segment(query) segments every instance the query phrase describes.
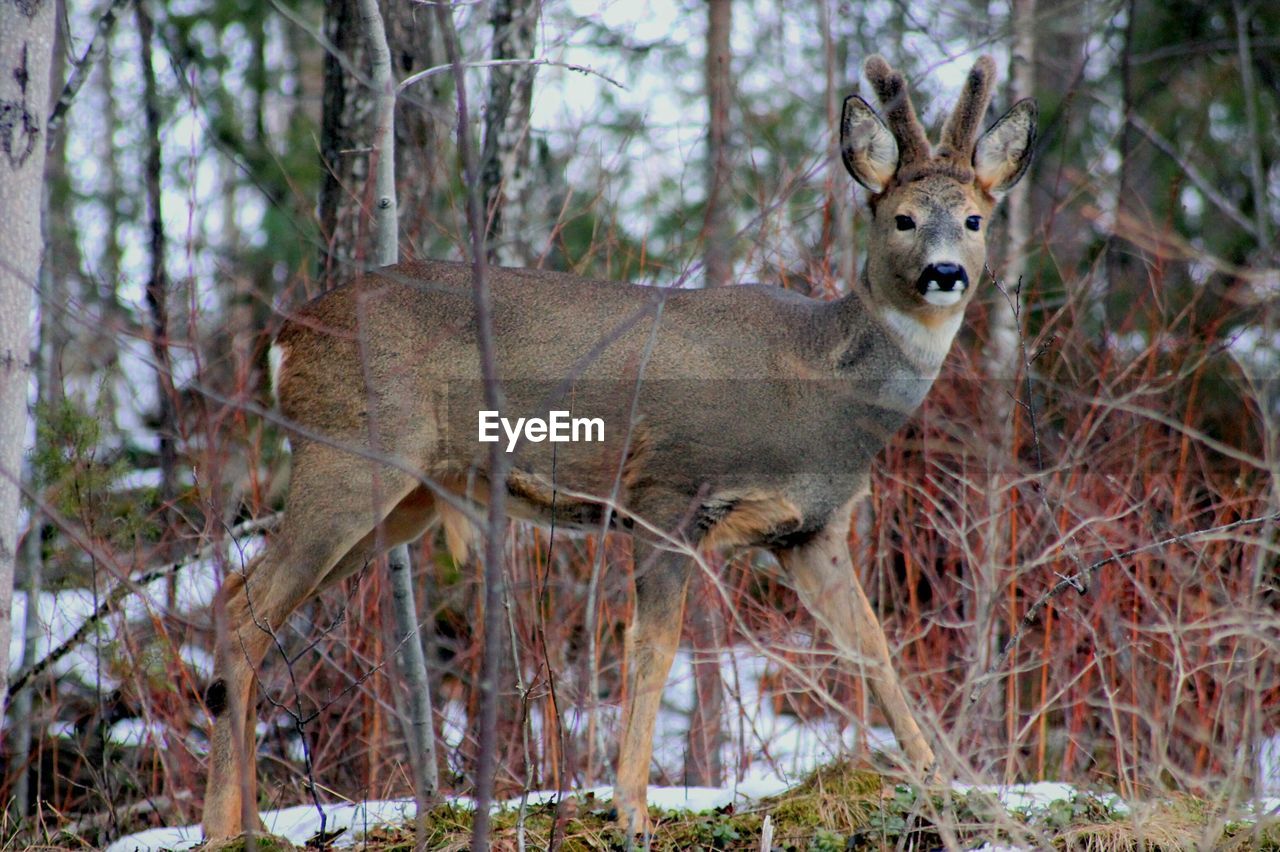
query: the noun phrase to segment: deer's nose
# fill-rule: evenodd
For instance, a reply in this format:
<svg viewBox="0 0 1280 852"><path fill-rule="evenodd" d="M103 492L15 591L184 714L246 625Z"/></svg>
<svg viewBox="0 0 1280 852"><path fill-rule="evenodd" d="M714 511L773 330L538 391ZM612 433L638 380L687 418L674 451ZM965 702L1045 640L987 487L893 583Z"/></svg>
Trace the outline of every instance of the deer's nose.
<svg viewBox="0 0 1280 852"><path fill-rule="evenodd" d="M931 264L924 269L917 281L917 289L929 303L945 306L955 304L969 286L969 279L964 267L956 263L944 262Z"/></svg>

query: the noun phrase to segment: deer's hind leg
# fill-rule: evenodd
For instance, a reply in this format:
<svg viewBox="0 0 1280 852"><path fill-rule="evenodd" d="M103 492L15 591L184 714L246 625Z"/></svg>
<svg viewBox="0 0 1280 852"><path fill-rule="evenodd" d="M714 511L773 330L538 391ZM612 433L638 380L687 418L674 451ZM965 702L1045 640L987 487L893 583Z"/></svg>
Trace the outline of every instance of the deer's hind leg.
<svg viewBox="0 0 1280 852"><path fill-rule="evenodd" d="M340 562L375 530L418 485L413 478L401 472L374 465L366 459L322 445L307 444L295 450L293 477L284 522L262 555L240 573L229 575L220 593L222 601L215 651L215 678L205 698L214 719L203 820L205 840L218 841L258 828L256 792L255 673L275 639L275 633L296 608L319 590Z"/></svg>
<svg viewBox="0 0 1280 852"><path fill-rule="evenodd" d="M323 586L328 587L362 570L373 560L388 550L396 546L413 542L421 536L439 513L435 497L426 486L419 485L404 497L386 517L381 524L367 534L343 556L323 580Z"/></svg>

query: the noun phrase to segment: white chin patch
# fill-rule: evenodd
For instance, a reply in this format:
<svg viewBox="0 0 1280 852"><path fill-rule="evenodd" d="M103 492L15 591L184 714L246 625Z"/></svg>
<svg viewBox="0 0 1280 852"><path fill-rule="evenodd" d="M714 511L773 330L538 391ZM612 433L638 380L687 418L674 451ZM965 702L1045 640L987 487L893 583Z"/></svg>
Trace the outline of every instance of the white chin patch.
<svg viewBox="0 0 1280 852"><path fill-rule="evenodd" d="M937 288L937 286L934 282L930 282L927 290L923 295L924 300L932 305L942 307L948 307L953 306L959 303L963 297L964 290L960 289L945 291Z"/></svg>

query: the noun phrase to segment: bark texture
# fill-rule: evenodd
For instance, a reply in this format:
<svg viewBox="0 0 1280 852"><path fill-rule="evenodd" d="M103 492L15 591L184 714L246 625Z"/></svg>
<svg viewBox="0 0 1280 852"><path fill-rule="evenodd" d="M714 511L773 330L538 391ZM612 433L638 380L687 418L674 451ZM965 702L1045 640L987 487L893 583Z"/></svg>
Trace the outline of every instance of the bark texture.
<svg viewBox="0 0 1280 852"><path fill-rule="evenodd" d="M732 218L726 202L730 177L729 116L731 96L730 41L732 25L732 0L711 0L708 6L706 81L709 110L707 166L707 198L703 232L705 281L707 286L720 286L730 283L733 275L731 244L733 233Z"/></svg>
<svg viewBox="0 0 1280 852"><path fill-rule="evenodd" d="M488 218L488 251L490 261L509 266L529 265L535 258L529 232L529 218L526 208L530 178L529 125L535 67L527 64L496 65L490 69L481 170L482 189ZM532 59L534 55L536 30L541 8L540 0L495 0L491 14L493 33L492 60Z"/></svg>
<svg viewBox="0 0 1280 852"><path fill-rule="evenodd" d="M375 263L373 235L376 205L373 150L375 143L377 94L369 88L373 63L357 0L336 0L325 5L325 33L336 49L325 55L321 153L325 174L319 205L321 235L326 247L321 270L322 287L328 288L350 277L354 264ZM396 190L398 215L397 242L406 260L432 253L421 248L431 240L424 227L434 219L431 213L437 148L431 125L434 119L427 107L433 89L419 85L406 92L397 105L395 123ZM391 74L395 78L438 64L430 8L411 3L379 2L390 56ZM360 75L351 74L335 57L335 52L345 56L351 68L359 69Z"/></svg>
<svg viewBox="0 0 1280 852"><path fill-rule="evenodd" d="M43 173L46 155L47 117L50 105L50 68L54 35L55 5L53 0L0 0L0 222L5 223L0 229L0 672L8 672L14 571L17 548L22 455L28 423L27 395L30 372L31 304L43 251L41 224ZM0 707L7 696L7 680L0 677Z"/></svg>
<svg viewBox="0 0 1280 852"><path fill-rule="evenodd" d="M728 186L730 175L729 132L729 111L731 98L730 37L732 26L732 0L712 0L708 7L705 82L708 104L707 198L703 232L705 285L711 287L731 284L733 273L731 244L733 229ZM692 607L689 630L695 656L693 664L694 698L687 743L686 783L697 786L719 786L723 773L721 753L724 741L722 718L724 699L719 653L725 631L718 593L712 577L694 579L692 595L705 595L703 606Z"/></svg>

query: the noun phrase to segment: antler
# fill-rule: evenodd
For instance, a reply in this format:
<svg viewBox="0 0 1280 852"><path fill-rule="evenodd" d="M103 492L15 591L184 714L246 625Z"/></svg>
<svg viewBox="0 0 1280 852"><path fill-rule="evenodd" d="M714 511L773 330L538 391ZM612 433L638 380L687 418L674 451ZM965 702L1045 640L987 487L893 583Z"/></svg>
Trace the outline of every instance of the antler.
<svg viewBox="0 0 1280 852"><path fill-rule="evenodd" d="M990 55L981 55L969 73L963 90L943 129L938 156L951 158L967 164L972 158L975 142L991 96L991 88L995 73L995 63Z"/></svg>
<svg viewBox="0 0 1280 852"><path fill-rule="evenodd" d="M897 142L899 151L898 168L929 158L930 147L925 132L916 115L903 76L892 68L881 55L873 55L865 61L864 70L884 110L888 125Z"/></svg>

